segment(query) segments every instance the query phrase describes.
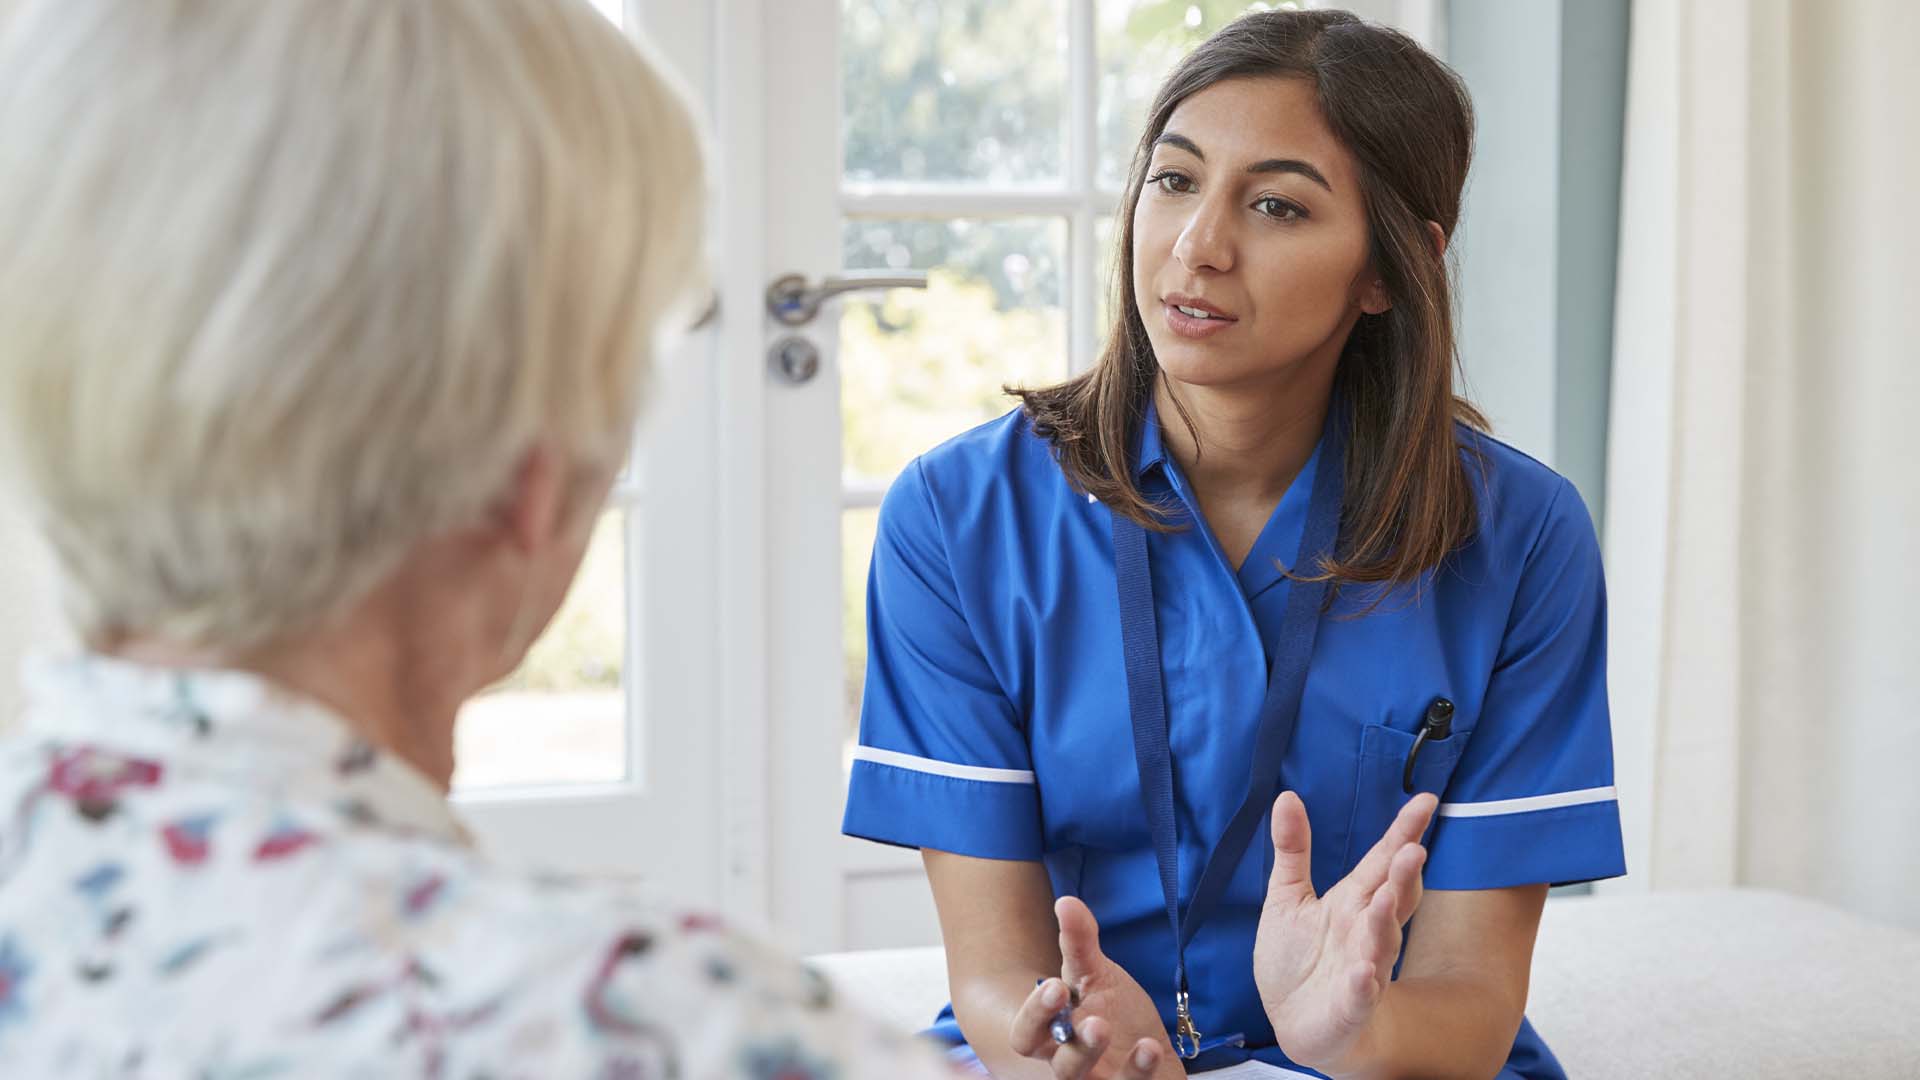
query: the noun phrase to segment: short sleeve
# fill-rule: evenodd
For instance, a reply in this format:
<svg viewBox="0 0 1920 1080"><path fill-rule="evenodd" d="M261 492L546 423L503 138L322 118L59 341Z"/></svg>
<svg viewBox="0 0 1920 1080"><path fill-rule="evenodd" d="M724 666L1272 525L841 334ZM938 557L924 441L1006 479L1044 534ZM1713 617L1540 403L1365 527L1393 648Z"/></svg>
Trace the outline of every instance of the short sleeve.
<svg viewBox="0 0 1920 1080"><path fill-rule="evenodd" d="M1541 883L1560 884L1618 876L1626 872L1614 780L1606 669L1606 599L1600 552L1592 522L1577 492L1562 478L1528 553L1476 727L1445 790L1431 839L1426 886L1438 889L1482 889Z"/></svg>
<svg viewBox="0 0 1920 1080"><path fill-rule="evenodd" d="M1039 805L1024 724L989 663L965 613L936 497L921 461L916 461L892 484L880 511L868 588L868 653L859 744L855 751L843 829L850 836L987 858L1034 860L1042 855Z"/></svg>

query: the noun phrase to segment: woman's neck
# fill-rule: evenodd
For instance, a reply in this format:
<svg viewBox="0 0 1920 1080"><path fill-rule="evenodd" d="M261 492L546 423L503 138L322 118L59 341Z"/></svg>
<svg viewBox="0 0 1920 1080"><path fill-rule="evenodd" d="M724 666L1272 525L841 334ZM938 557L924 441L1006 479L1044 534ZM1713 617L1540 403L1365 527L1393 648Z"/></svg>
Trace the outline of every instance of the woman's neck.
<svg viewBox="0 0 1920 1080"><path fill-rule="evenodd" d="M105 645L100 651L129 661L163 667L223 669L251 673L323 705L374 746L409 763L443 791L449 790L454 766L454 729L457 712L467 693L457 687L463 682L433 657L407 644L420 638L406 613L392 610L379 597L328 628L288 642L246 651L185 647L159 639L135 636Z"/></svg>
<svg viewBox="0 0 1920 1080"><path fill-rule="evenodd" d="M1299 380L1276 381L1258 386L1213 387L1173 382L1162 373L1154 388L1164 444L1203 504L1224 502L1273 508L1311 457L1321 437L1331 394L1331 371L1315 385L1305 385ZM1191 420L1191 426L1182 418L1176 400Z"/></svg>

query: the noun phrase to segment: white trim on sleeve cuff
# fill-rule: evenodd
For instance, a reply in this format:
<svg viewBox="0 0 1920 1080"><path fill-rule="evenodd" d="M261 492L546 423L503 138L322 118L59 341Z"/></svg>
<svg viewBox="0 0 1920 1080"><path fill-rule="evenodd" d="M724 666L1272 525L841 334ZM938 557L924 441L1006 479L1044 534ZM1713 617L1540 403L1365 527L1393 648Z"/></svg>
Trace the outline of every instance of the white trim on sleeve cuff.
<svg viewBox="0 0 1920 1080"><path fill-rule="evenodd" d="M857 761L863 760L913 771L959 779L1003 783L1036 785L1036 777L1033 771L963 765L865 746L856 746L851 757Z"/></svg>
<svg viewBox="0 0 1920 1080"><path fill-rule="evenodd" d="M1442 803L1436 812L1443 817L1482 817L1515 814L1557 808L1612 801L1616 800L1616 789L1613 785L1537 796L1480 802L1458 803Z"/></svg>

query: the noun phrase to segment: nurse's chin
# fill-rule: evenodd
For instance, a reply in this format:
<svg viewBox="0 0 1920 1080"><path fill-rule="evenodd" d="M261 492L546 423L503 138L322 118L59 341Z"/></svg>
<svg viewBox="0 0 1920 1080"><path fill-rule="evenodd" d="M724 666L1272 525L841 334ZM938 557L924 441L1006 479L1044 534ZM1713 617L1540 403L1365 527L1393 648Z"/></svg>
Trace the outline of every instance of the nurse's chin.
<svg viewBox="0 0 1920 1080"><path fill-rule="evenodd" d="M1271 358L1248 356L1236 349L1225 349L1212 344L1175 341L1164 346L1158 341L1153 343L1158 367L1164 377L1178 384L1223 389L1237 384L1260 382L1275 375L1284 365L1272 363Z"/></svg>

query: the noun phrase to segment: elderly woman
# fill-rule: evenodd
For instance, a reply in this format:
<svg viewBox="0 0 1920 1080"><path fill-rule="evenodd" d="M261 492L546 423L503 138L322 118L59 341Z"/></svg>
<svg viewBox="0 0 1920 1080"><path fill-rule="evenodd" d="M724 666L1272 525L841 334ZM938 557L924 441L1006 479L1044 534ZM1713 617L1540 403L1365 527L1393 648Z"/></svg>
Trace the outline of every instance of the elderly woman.
<svg viewBox="0 0 1920 1080"><path fill-rule="evenodd" d="M561 601L634 428L656 331L683 318L701 280L701 163L693 122L654 64L578 0L23 0L9 5L0 57L0 417L26 501L60 560L68 606L87 651L30 668L30 716L0 752L0 1075L23 1076L921 1076L942 1071L937 1054L841 1014L818 982L699 919L667 918L608 888L539 882L494 868L470 849L445 800L460 703L513 669Z"/></svg>

